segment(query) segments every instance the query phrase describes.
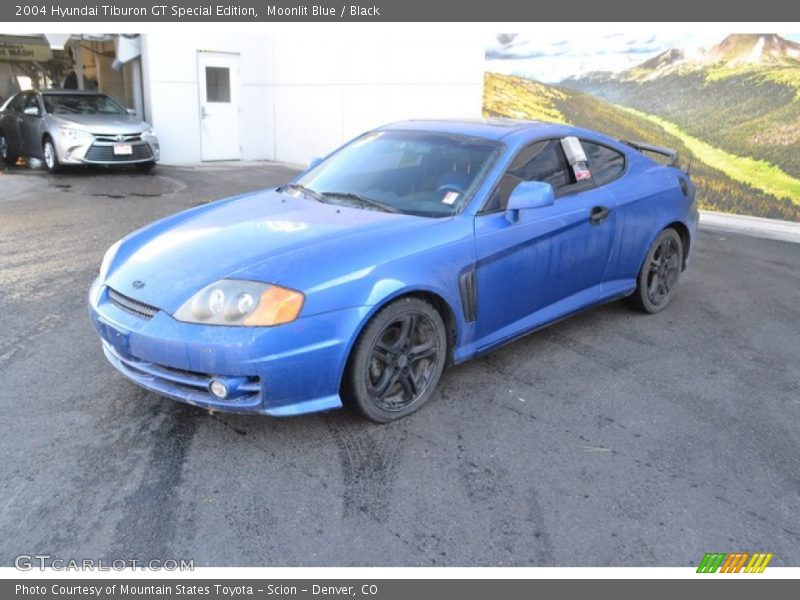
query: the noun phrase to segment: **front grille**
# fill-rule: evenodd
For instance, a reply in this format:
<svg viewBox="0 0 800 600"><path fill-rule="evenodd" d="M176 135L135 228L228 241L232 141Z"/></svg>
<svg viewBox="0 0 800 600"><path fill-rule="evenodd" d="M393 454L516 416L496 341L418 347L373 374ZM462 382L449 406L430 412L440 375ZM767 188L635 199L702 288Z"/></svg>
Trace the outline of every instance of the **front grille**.
<svg viewBox="0 0 800 600"><path fill-rule="evenodd" d="M110 142L130 142L141 141L141 133L123 134L113 134L95 133L94 136L97 141Z"/></svg>
<svg viewBox="0 0 800 600"><path fill-rule="evenodd" d="M103 348L107 357L114 366L125 375L142 386L165 395L196 403L217 405L224 404L231 406L241 405L250 406L260 403L261 393L260 377L255 376L244 377L244 382L239 383L234 393L227 399L221 400L210 393L209 386L212 380L219 377L208 374L177 369L137 359L120 353L109 343L104 341Z"/></svg>
<svg viewBox="0 0 800 600"><path fill-rule="evenodd" d="M128 297L108 287L108 296L110 301L119 308L135 315L146 318L152 318L158 312L158 308Z"/></svg>
<svg viewBox="0 0 800 600"><path fill-rule="evenodd" d="M114 154L114 145L103 145L93 144L86 153L84 160L91 162L124 162L145 160L153 158L150 146L146 143L132 145L132 154L118 155Z"/></svg>

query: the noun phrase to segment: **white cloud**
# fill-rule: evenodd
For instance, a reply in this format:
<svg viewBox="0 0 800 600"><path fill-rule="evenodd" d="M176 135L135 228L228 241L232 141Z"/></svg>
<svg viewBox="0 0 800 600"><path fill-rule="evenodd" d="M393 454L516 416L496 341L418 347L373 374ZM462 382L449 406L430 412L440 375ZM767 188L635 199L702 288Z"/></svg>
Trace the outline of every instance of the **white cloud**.
<svg viewBox="0 0 800 600"><path fill-rule="evenodd" d="M719 34L706 35L700 34L671 35L667 34L599 32L593 34L584 32L571 36L559 32L494 36L487 44L487 70L509 74L521 75L546 82L557 82L570 76L583 74L590 71L620 71L640 63L669 48L707 46L717 43L720 39Z"/></svg>

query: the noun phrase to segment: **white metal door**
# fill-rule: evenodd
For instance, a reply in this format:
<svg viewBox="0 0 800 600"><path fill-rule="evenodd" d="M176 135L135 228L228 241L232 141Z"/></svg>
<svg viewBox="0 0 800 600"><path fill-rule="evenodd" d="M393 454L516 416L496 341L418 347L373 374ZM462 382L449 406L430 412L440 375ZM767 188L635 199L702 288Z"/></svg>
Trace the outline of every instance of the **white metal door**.
<svg viewBox="0 0 800 600"><path fill-rule="evenodd" d="M241 160L240 138L239 55L207 52L198 52L198 77L200 97L201 154L203 161L226 160Z"/></svg>

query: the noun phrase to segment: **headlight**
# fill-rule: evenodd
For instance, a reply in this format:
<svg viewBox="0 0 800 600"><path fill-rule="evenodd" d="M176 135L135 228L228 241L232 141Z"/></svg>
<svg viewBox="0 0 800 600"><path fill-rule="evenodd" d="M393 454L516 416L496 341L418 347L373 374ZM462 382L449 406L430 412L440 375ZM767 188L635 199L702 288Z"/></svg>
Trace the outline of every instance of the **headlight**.
<svg viewBox="0 0 800 600"><path fill-rule="evenodd" d="M294 321L298 316L304 302L304 295L296 291L269 284L239 280L222 280L201 290L181 306L174 314L174 318L180 321L201 324L245 326L272 326Z"/></svg>
<svg viewBox="0 0 800 600"><path fill-rule="evenodd" d="M59 129L62 136L70 140L83 140L94 139L91 133L82 130L65 127L61 126Z"/></svg>
<svg viewBox="0 0 800 600"><path fill-rule="evenodd" d="M155 129L153 127L150 127L142 133L144 134L142 135L152 137L157 137Z"/></svg>
<svg viewBox="0 0 800 600"><path fill-rule="evenodd" d="M112 245L106 252L103 257L100 268L99 277L100 282L103 282L106 278L111 263L115 257L118 250L121 244L121 239Z"/></svg>

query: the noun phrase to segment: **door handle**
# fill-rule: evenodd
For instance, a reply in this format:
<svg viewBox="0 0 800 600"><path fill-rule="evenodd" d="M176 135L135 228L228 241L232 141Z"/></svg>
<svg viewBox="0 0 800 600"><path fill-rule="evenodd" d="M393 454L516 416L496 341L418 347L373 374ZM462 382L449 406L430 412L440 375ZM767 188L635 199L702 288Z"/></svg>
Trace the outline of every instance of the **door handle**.
<svg viewBox="0 0 800 600"><path fill-rule="evenodd" d="M205 104L204 106L203 104L201 107L201 118L204 119L208 116L208 115Z"/></svg>
<svg viewBox="0 0 800 600"><path fill-rule="evenodd" d="M607 217L610 211L609 207L603 206L596 206L591 209L590 218L590 223L593 225L597 225L603 222Z"/></svg>

